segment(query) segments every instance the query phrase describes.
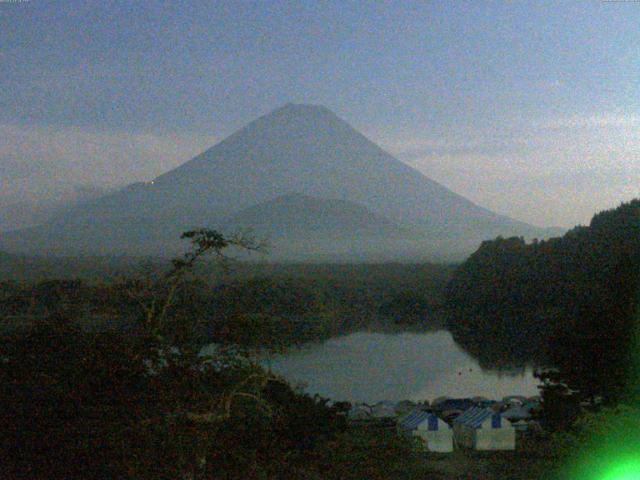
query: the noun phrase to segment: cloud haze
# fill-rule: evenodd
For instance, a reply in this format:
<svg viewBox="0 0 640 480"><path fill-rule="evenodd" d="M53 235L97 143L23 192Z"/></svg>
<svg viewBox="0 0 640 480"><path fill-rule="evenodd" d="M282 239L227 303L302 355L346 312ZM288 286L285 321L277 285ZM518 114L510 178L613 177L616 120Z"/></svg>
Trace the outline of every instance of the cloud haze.
<svg viewBox="0 0 640 480"><path fill-rule="evenodd" d="M580 223L588 223L593 213L601 209L613 207L621 202L640 196L640 116L609 115L583 118L572 117L490 126L475 132L461 132L448 138L386 140L384 145L401 159L450 188L491 209L539 225L571 226Z"/></svg>
<svg viewBox="0 0 640 480"><path fill-rule="evenodd" d="M80 128L0 125L0 188L4 202L31 200L57 196L74 186L87 184L108 187L115 187L138 181L147 181L188 160L217 141L213 136L193 134L160 134L95 132Z"/></svg>

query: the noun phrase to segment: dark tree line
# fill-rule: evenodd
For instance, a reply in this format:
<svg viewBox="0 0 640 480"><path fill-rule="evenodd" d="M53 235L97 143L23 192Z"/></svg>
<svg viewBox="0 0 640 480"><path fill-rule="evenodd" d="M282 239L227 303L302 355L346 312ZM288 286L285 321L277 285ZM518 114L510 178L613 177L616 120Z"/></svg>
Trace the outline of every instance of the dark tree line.
<svg viewBox="0 0 640 480"><path fill-rule="evenodd" d="M595 215L589 226L576 227L562 237L528 244L521 238L501 238L486 242L455 272L445 294L449 313L448 324L456 340L490 366L530 363L551 367L543 376L552 392L573 393L574 401L591 402L599 398L606 403L621 398L626 392L631 367L634 363L635 336L638 328L635 321L640 283L640 200L634 200L615 209Z"/></svg>
<svg viewBox="0 0 640 480"><path fill-rule="evenodd" d="M432 265L414 266L391 265L385 266L365 265L348 268L338 265L296 266L278 266L269 271L266 267L235 264L227 275L209 276L202 267L185 279L173 291L166 313L185 319L191 328L198 329L202 343L220 341L242 343L256 347L285 346L322 340L375 324L419 323L427 327L439 327L442 323L442 292L453 267ZM84 329L118 328L126 332L135 327L136 319L146 315L147 301L167 293L167 284L153 280L163 276L161 267L155 265L147 271L134 275L121 276L115 280L59 279L34 282L0 281L0 313L8 320L3 329L59 313L71 318Z"/></svg>

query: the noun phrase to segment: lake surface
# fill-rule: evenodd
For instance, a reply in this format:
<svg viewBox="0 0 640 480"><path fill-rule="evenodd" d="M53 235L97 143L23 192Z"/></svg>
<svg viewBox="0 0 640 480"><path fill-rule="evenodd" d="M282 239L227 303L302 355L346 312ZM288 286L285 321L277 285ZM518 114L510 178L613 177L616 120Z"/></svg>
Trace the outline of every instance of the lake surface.
<svg viewBox="0 0 640 480"><path fill-rule="evenodd" d="M508 395L538 395L538 380L534 378L532 368L527 368L519 371L499 372L482 370L476 361L456 344L449 332L443 330L434 332L373 333L361 332L331 339L321 344L315 344L296 349L283 356L275 357L265 362L273 371L282 375L295 385L302 383L307 392L336 400L375 402L382 400L432 400L438 396L463 397L484 396L491 399L499 399Z"/></svg>

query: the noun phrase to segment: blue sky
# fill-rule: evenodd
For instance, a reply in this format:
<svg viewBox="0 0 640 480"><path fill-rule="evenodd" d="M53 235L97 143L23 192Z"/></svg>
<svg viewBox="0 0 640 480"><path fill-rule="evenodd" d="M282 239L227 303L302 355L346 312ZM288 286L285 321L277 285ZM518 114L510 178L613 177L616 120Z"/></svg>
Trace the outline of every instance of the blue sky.
<svg viewBox="0 0 640 480"><path fill-rule="evenodd" d="M463 195L494 210L541 225L570 225L587 222L592 213L640 194L640 2L557 1L505 2L446 1L420 2L274 2L30 1L0 2L0 161L24 172L28 162L37 173L0 181L6 196L20 197L53 193L64 182L117 184L152 177L182 162L249 121L289 101L324 104L402 160Z"/></svg>

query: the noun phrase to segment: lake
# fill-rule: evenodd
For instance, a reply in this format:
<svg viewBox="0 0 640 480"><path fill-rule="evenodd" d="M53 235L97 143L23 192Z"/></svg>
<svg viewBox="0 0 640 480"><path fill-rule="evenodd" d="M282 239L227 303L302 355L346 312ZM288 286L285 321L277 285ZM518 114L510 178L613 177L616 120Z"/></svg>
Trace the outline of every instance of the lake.
<svg viewBox="0 0 640 480"><path fill-rule="evenodd" d="M277 356L263 363L295 384L303 384L305 391L335 400L363 401L370 403L382 400L431 400L439 396L462 397L484 396L491 399L499 399L508 395L538 395L538 380L534 378L532 368L503 372L482 370L476 361L456 344L449 332L442 330L433 332L420 332L384 333L360 332L334 338L320 344L314 344L295 349L283 356Z"/></svg>

